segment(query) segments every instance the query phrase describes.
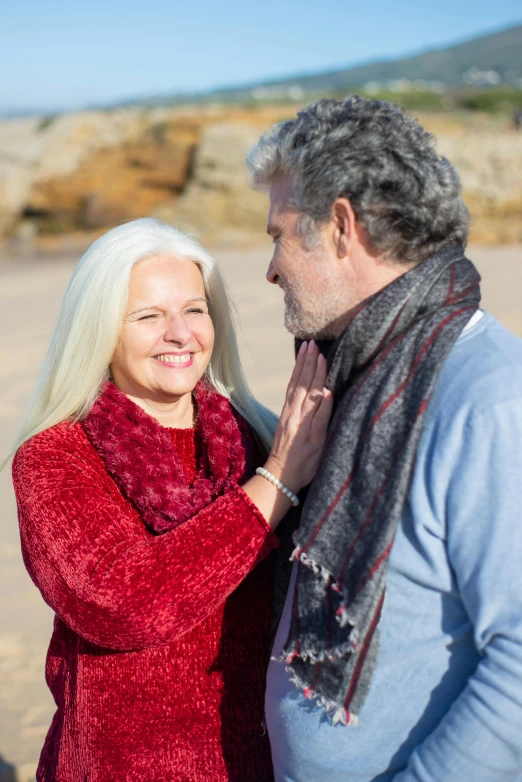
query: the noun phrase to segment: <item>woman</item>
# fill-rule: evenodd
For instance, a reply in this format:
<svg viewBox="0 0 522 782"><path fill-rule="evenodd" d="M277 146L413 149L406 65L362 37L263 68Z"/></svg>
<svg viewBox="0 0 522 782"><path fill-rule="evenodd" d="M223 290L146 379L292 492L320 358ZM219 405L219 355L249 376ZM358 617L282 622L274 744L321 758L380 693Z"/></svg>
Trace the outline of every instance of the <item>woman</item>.
<svg viewBox="0 0 522 782"><path fill-rule="evenodd" d="M331 395L324 388L326 365L312 341L301 349L276 431L274 416L252 398L243 379L225 286L211 257L194 240L155 220L140 219L111 230L90 247L72 277L20 437L13 468L25 565L56 617L46 665L46 679L58 706L41 755L38 781L186 780L264 782L272 778L268 741L261 728L270 602L270 551L278 544L273 530L315 472L331 410Z"/></svg>

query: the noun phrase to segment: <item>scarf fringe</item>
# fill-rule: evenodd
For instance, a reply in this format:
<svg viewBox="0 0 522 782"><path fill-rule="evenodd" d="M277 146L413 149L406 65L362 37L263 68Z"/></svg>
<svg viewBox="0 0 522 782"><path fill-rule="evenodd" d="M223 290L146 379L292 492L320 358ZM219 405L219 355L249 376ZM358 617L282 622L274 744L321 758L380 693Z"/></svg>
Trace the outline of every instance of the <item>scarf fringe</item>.
<svg viewBox="0 0 522 782"><path fill-rule="evenodd" d="M358 716L337 703L321 695L308 686L291 668L287 667L285 669L288 673L292 674L290 678L291 683L301 690L307 699L313 701L315 706L323 711L333 726L340 724L349 727L357 727L359 722Z"/></svg>
<svg viewBox="0 0 522 782"><path fill-rule="evenodd" d="M293 551L290 559L301 562L321 578L325 585L342 596L343 602L336 612L335 617L341 629L351 625L351 629L349 641L333 650L333 653L319 653L319 655L311 651L306 654L307 658L314 662L328 659L330 660L344 656L349 651L359 651L359 645L360 633L357 627L357 623L356 618L347 605L348 597L344 588L336 582L332 573L309 556L301 548L297 547ZM305 659L303 652L298 655Z"/></svg>

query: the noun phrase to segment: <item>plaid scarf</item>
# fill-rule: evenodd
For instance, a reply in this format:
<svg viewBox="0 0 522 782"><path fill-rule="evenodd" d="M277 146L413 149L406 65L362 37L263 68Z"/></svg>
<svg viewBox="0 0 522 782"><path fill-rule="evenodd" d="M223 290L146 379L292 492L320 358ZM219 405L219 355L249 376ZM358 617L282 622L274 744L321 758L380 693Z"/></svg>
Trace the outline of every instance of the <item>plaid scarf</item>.
<svg viewBox="0 0 522 782"><path fill-rule="evenodd" d="M320 467L305 501L298 530L294 533L294 557L298 569L289 636L280 659L288 665L294 680L308 697L316 697L334 723L355 724L369 688L378 653L378 624L384 599L387 561L407 496L425 413L440 370L451 348L480 302L480 278L473 264L464 256L462 247L453 243L432 256L359 305L353 312L348 326L329 351L327 384L334 394L335 406Z"/></svg>

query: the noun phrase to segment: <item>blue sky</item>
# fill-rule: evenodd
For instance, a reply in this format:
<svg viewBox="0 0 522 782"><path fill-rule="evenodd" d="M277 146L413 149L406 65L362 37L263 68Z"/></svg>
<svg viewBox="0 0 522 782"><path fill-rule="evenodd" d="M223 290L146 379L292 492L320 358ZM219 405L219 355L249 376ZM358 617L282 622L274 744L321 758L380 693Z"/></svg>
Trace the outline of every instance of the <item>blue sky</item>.
<svg viewBox="0 0 522 782"><path fill-rule="evenodd" d="M127 98L198 90L339 67L379 58L400 56L459 41L522 22L521 0L440 0L436 3L412 3L405 0L368 0L364 3L341 0L234 0L218 2L210 0L139 2L132 0L66 0L4 0L0 18L0 112L31 110L52 111L108 103Z"/></svg>

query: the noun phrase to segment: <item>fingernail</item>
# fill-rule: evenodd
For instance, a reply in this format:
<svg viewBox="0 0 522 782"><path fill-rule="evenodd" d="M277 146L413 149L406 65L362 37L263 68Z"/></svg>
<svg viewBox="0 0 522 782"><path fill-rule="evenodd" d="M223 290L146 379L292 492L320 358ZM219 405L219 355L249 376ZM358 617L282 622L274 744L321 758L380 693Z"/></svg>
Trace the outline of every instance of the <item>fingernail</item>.
<svg viewBox="0 0 522 782"><path fill-rule="evenodd" d="M299 355L303 354L306 350L307 348L307 342L305 341L304 340L301 344L298 354Z"/></svg>
<svg viewBox="0 0 522 782"><path fill-rule="evenodd" d="M315 344L314 340L310 340L308 344L308 351L310 354L313 350L315 346Z"/></svg>

